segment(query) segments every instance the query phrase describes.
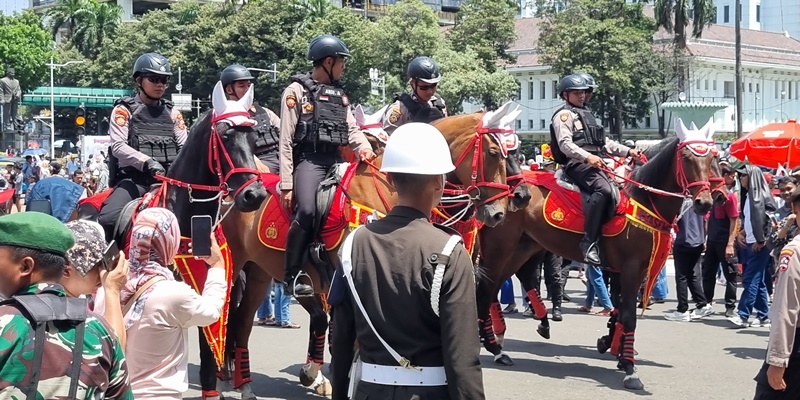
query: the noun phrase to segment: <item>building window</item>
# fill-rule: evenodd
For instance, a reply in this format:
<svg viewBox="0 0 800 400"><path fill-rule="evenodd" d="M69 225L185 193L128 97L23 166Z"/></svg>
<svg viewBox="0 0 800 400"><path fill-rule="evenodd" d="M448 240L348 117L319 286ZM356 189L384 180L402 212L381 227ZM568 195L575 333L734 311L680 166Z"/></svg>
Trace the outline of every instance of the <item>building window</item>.
<svg viewBox="0 0 800 400"><path fill-rule="evenodd" d="M529 81L528 89L529 93L528 94L528 98L529 100L533 100L534 98L534 83L533 81Z"/></svg>
<svg viewBox="0 0 800 400"><path fill-rule="evenodd" d="M756 93L760 93L760 83L756 83Z"/></svg>
<svg viewBox="0 0 800 400"><path fill-rule="evenodd" d="M760 5L756 5L756 22L760 22Z"/></svg>
<svg viewBox="0 0 800 400"><path fill-rule="evenodd" d="M734 82L732 81L725 81L724 84L724 97L727 98L734 98L735 96Z"/></svg>
<svg viewBox="0 0 800 400"><path fill-rule="evenodd" d="M713 91L717 91L717 82L718 81L714 80L712 82L712 89Z"/></svg>
<svg viewBox="0 0 800 400"><path fill-rule="evenodd" d="M753 91L753 86L752 82L750 83L748 83L748 90L751 94Z"/></svg>
<svg viewBox="0 0 800 400"><path fill-rule="evenodd" d="M696 89L699 90L700 90L701 86L701 80L698 79L696 82Z"/></svg>
<svg viewBox="0 0 800 400"><path fill-rule="evenodd" d="M707 78L704 82L704 90L709 90L709 81Z"/></svg>
<svg viewBox="0 0 800 400"><path fill-rule="evenodd" d="M517 119L516 122L516 130L520 130L522 129L522 125L521 120Z"/></svg>
<svg viewBox="0 0 800 400"><path fill-rule="evenodd" d="M793 85L792 82L788 82L788 99L791 100L792 98L793 90L792 90Z"/></svg>
<svg viewBox="0 0 800 400"><path fill-rule="evenodd" d="M529 119L528 122L528 130L533 130L533 125L534 121L531 119Z"/></svg>
<svg viewBox="0 0 800 400"><path fill-rule="evenodd" d="M651 128L651 119L648 115L648 117L646 117L644 123L645 121L645 127L647 128Z"/></svg>
<svg viewBox="0 0 800 400"><path fill-rule="evenodd" d="M730 21L730 6L726 5L724 8L723 23L729 23Z"/></svg>
<svg viewBox="0 0 800 400"><path fill-rule="evenodd" d="M546 97L546 83L545 81L541 81L540 84L540 99L545 99Z"/></svg>
<svg viewBox="0 0 800 400"><path fill-rule="evenodd" d="M543 130L546 128L546 120L544 119L540 119L540 129Z"/></svg>
<svg viewBox="0 0 800 400"><path fill-rule="evenodd" d="M553 94L552 98L554 99L558 99L559 98L558 87L558 81L554 81L556 80L552 81L552 90Z"/></svg>

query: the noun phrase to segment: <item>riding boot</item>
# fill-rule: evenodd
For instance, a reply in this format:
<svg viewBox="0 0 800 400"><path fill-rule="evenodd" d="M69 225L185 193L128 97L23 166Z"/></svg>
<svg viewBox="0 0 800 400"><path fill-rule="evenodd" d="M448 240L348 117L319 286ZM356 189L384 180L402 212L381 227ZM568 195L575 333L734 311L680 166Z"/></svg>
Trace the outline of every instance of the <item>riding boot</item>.
<svg viewBox="0 0 800 400"><path fill-rule="evenodd" d="M303 229L297 221L292 221L287 236L285 260L285 266L284 283L286 291L294 296L308 296L313 295L313 289L310 285L298 282L295 283L297 277L307 263L308 257L308 248L311 237L311 233Z"/></svg>
<svg viewBox="0 0 800 400"><path fill-rule="evenodd" d="M598 241L600 234L605 213L605 200L602 194L598 193L592 193L585 205L585 215L584 236L579 245L580 249L584 256L586 262L592 265L601 265L601 261L599 245Z"/></svg>
<svg viewBox="0 0 800 400"><path fill-rule="evenodd" d="M561 311L562 295L561 289L562 290L560 282L558 282L550 285L548 289L551 299L553 305L552 308L552 321L562 321L563 319Z"/></svg>

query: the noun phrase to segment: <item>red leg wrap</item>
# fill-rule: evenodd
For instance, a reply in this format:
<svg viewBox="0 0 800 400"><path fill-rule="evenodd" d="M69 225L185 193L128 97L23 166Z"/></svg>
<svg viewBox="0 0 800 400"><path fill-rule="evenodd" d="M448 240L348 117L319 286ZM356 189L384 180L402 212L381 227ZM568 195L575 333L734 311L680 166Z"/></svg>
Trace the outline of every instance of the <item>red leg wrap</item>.
<svg viewBox="0 0 800 400"><path fill-rule="evenodd" d="M620 360L626 360L632 363L634 362L634 332L624 332L622 335L622 351L620 356Z"/></svg>
<svg viewBox="0 0 800 400"><path fill-rule="evenodd" d="M611 354L615 356L619 356L621 347L620 348L623 332L623 326L621 323L617 322L614 329L614 333L611 344L610 350Z"/></svg>
<svg viewBox="0 0 800 400"><path fill-rule="evenodd" d="M326 334L324 333L321 335L316 335L312 333L311 342L309 346L310 351L307 358L307 363L314 362L320 365L324 363L324 349Z"/></svg>
<svg viewBox="0 0 800 400"><path fill-rule="evenodd" d="M495 335L503 335L506 330L506 325L502 311L501 306L499 302L493 302L490 307L490 313L492 324L493 330Z"/></svg>
<svg viewBox="0 0 800 400"><path fill-rule="evenodd" d="M487 340L489 344L496 344L496 339L495 334L493 330L492 323L491 319L487 320L479 320L480 328L482 332L483 340Z"/></svg>
<svg viewBox="0 0 800 400"><path fill-rule="evenodd" d="M202 400L219 400L220 396L219 392L215 390L205 390L203 391L202 392Z"/></svg>
<svg viewBox="0 0 800 400"><path fill-rule="evenodd" d="M547 309L545 305L542 300L540 295L536 289L532 289L527 292L528 298L533 309L534 313L538 319L544 319L547 315Z"/></svg>
<svg viewBox="0 0 800 400"><path fill-rule="evenodd" d="M234 375L233 384L234 388L238 389L244 384L252 381L250 373L249 352L247 348L236 347L235 349L234 364Z"/></svg>

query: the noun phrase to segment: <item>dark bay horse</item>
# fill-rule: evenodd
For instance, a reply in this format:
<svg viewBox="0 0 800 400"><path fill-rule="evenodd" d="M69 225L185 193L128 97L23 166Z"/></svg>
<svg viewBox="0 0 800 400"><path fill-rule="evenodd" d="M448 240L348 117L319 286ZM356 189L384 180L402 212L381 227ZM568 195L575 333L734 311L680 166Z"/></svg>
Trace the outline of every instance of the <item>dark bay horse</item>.
<svg viewBox="0 0 800 400"><path fill-rule="evenodd" d="M433 123L442 132L450 147L456 170L450 178L451 182L462 186L475 208L476 217L488 226L498 225L504 219L508 208L509 190L506 181L506 161L499 145L488 133L478 133L479 127L495 128L506 127L514 118L507 118L512 111L509 104L494 112L470 114L446 118ZM264 245L259 239L258 222L267 205L266 201L255 213L233 212L223 220L223 227L233 254L235 273L243 268L248 276L242 301L231 314L228 344L235 346L228 354L233 353L233 384L242 394L242 399L255 399L250 382L247 354L247 347L256 311L263 300L269 279L282 280L284 269L284 252ZM313 387L318 394L330 394L329 383L320 370L324 360L324 349L328 328L327 303L324 298L329 286L327 274L310 264L305 270L317 293L313 296L297 298L310 315L308 356L300 375L301 384ZM371 163L359 163L346 191L351 205L358 204L361 210L385 215L396 202L396 193L379 170L383 143L375 138L386 135L375 132L371 142L379 157ZM207 369L201 366L201 382L204 390L215 390L217 377ZM334 267L338 266L337 246L328 249L328 262ZM211 365L210 353L203 351L201 358L202 365ZM361 124L368 133L377 127L367 121Z"/></svg>
<svg viewBox="0 0 800 400"><path fill-rule="evenodd" d="M678 138L667 138L646 153L653 158L633 172L632 180L644 185L646 189L637 184L626 184L625 189L631 205L626 216L628 222L618 235L603 238L604 266L618 272L616 305L610 326L610 334L598 340L598 350L604 352L610 348L619 360L618 367L626 372L624 381L625 388L638 389L643 387L634 370L634 353L633 346L636 318L635 314L637 293L645 279L654 276L663 265L652 265L670 248L669 230L680 212L684 197L691 198L695 212L704 213L712 206L711 181L720 179L715 167L711 126L707 125L702 129L686 129L680 121L676 127ZM531 184L533 198L524 211L510 214L502 224L482 229L479 234L483 262L479 276L478 293L479 318L484 321L481 331L484 346L494 354L497 362L508 365L512 360L502 352L502 345L495 340L489 320L489 307L495 300L501 284L516 272L528 291L532 288L532 271L523 271L519 268L535 254L547 250L569 259L583 260L577 245L582 235L554 227L545 216L544 202L550 192L547 187ZM546 337L550 334L546 311L537 293L528 292L535 314L543 318L538 332ZM646 287L644 299L650 293Z"/></svg>

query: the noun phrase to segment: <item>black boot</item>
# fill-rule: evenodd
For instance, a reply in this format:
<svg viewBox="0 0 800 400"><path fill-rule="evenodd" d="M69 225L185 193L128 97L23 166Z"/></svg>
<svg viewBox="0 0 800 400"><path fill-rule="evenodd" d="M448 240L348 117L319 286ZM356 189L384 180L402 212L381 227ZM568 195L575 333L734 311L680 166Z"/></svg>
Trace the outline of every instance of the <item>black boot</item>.
<svg viewBox="0 0 800 400"><path fill-rule="evenodd" d="M550 285L548 289L551 299L553 305L552 308L552 321L562 321L563 319L561 311L561 302L563 297L562 288L560 282L557 282Z"/></svg>
<svg viewBox="0 0 800 400"><path fill-rule="evenodd" d="M313 289L310 285L294 281L307 263L308 257L308 248L311 237L311 234L300 226L298 222L293 221L288 231L286 246L284 283L286 291L294 296L308 296L313 295Z"/></svg>
<svg viewBox="0 0 800 400"><path fill-rule="evenodd" d="M580 249L584 256L586 262L592 265L601 265L601 260L598 239L600 235L605 211L605 200L602 194L598 193L593 193L585 203L584 210L585 219L584 232L584 236L579 245Z"/></svg>
<svg viewBox="0 0 800 400"><path fill-rule="evenodd" d="M563 319L561 308L560 304L558 305L554 305L552 311L552 320L558 322L562 321Z"/></svg>

